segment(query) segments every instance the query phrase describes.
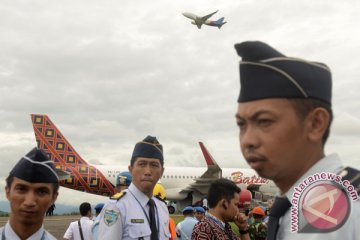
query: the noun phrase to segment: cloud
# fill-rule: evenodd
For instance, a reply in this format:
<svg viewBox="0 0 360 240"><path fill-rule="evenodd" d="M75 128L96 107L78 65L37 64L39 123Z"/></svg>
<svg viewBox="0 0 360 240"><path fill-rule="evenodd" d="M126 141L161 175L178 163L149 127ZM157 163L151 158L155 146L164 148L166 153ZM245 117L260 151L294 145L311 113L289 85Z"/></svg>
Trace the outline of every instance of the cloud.
<svg viewBox="0 0 360 240"><path fill-rule="evenodd" d="M334 84L333 96L335 119L327 151L340 151L346 163L357 165L359 141L356 137L360 129L358 65L360 61L360 36L358 32L359 5L351 2L306 1L288 2L279 0L271 1L196 1L114 1L67 1L58 2L37 0L32 2L20 1L3 1L0 5L0 128L0 175L5 177L17 160L34 146L35 142L29 114L34 113L47 114L82 157L92 164L128 164L134 144L149 134L155 135L164 146L166 166L204 166L205 162L197 143L203 140L216 161L223 167L246 166L240 152L235 121L236 101L239 89L238 57L233 47L234 43L257 39L268 42L286 54L327 63L332 69ZM227 23L221 30L205 26L199 30L180 14L185 11L204 15L219 9L214 18L224 16ZM60 193L66 196L71 192L65 191ZM58 200L67 201L65 197Z"/></svg>

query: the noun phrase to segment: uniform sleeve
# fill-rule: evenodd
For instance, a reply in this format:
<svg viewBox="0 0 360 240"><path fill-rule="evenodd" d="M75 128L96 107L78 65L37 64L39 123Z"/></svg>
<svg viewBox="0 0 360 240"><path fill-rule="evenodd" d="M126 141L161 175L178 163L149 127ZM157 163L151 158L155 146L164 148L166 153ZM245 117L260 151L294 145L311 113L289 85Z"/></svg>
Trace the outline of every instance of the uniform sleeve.
<svg viewBox="0 0 360 240"><path fill-rule="evenodd" d="M123 228L122 219L120 211L116 205L116 203L107 203L103 208L100 214L99 228L98 235L102 239L121 240L122 238L123 232Z"/></svg>
<svg viewBox="0 0 360 240"><path fill-rule="evenodd" d="M69 239L69 240L73 239L73 226L72 228L73 223L70 223L70 224L63 237L65 239Z"/></svg>
<svg viewBox="0 0 360 240"><path fill-rule="evenodd" d="M181 237L180 224L179 222L176 226L176 234L179 239Z"/></svg>

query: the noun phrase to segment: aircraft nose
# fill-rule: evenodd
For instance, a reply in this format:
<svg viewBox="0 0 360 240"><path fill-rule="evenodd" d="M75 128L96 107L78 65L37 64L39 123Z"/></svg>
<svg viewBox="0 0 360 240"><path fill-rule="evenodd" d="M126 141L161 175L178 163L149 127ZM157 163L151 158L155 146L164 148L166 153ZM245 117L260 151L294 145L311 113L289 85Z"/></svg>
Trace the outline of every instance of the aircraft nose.
<svg viewBox="0 0 360 240"><path fill-rule="evenodd" d="M183 12L182 15L186 17L189 17L190 14L186 12Z"/></svg>

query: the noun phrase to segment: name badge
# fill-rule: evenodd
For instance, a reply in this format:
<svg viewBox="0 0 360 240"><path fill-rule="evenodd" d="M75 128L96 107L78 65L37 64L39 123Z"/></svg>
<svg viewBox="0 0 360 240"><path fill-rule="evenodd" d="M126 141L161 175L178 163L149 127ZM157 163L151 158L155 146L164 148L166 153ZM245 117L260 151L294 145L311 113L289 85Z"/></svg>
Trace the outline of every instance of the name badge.
<svg viewBox="0 0 360 240"><path fill-rule="evenodd" d="M131 219L131 223L144 223L144 219Z"/></svg>

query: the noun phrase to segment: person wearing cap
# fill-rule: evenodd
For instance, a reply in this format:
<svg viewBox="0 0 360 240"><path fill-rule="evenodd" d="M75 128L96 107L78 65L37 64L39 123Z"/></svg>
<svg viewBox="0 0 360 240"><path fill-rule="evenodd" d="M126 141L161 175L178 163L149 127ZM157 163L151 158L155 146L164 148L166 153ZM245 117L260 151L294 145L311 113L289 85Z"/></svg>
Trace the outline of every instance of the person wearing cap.
<svg viewBox="0 0 360 240"><path fill-rule="evenodd" d="M167 204L166 201L166 193L165 189L162 185L161 183L156 183L156 184L153 190L153 196L157 198L163 202L164 202L165 206ZM169 216L169 228L170 236L169 240L172 240L176 238L176 228L174 219Z"/></svg>
<svg viewBox="0 0 360 240"><path fill-rule="evenodd" d="M129 187L132 180L132 177L130 172L125 171L120 173L116 176L116 182L115 193L118 193L128 188Z"/></svg>
<svg viewBox="0 0 360 240"><path fill-rule="evenodd" d="M202 221L204 219L205 215L205 211L203 207L197 206L195 207L194 208L195 217L198 221Z"/></svg>
<svg viewBox="0 0 360 240"><path fill-rule="evenodd" d="M176 225L176 233L178 238L182 240L187 240L191 239L191 235L194 227L195 225L198 221L194 216L194 208L190 206L186 206L182 211L183 217L184 215L184 220L183 220Z"/></svg>
<svg viewBox="0 0 360 240"><path fill-rule="evenodd" d="M241 42L235 45L236 51L241 58L240 65L240 90L236 120L240 131L239 135L241 151L248 164L262 177L273 180L281 192L270 209L267 240L282 239L357 239L360 235L360 225L358 220L360 216L360 207L356 191L351 193L356 197L350 199L348 194L339 184L332 181L327 181L326 186L331 188L335 187L334 191L345 200L343 204L333 199L335 210L346 214L332 223L328 221L339 215L331 211L332 207L325 209L328 205L322 204L325 208L317 212L313 211L314 206L300 205L299 192L295 192L301 186L309 191L310 187L305 188L304 180L313 187L321 187L318 182L314 182L314 176L319 173L334 173L338 175L341 182L346 181L354 186L358 186L360 178L355 177L360 173L356 169L344 168L337 154L325 155L324 147L329 135L330 126L333 118L332 109L332 82L330 68L324 64L286 56L265 43L256 41ZM291 231L292 224L291 220L293 216L298 217L297 230ZM311 203L319 200L308 195ZM299 215L291 215L294 210L298 211ZM330 226L335 224L325 229L320 226ZM318 225L319 221L326 225ZM306 194L302 194L303 200Z"/></svg>
<svg viewBox="0 0 360 240"><path fill-rule="evenodd" d="M265 240L267 235L267 229L266 225L262 222L263 217L264 219L265 214L264 210L260 207L254 207L252 211L253 219L254 217L254 222L249 225L248 230L250 237L251 240Z"/></svg>
<svg viewBox="0 0 360 240"><path fill-rule="evenodd" d="M192 240L202 240L204 239L215 240L219 239L224 240L246 240L250 239L247 230L246 216L238 210L240 188L232 181L224 178L221 178L211 183L207 194L209 210L203 221L199 221L194 227L191 237ZM234 232L231 227L230 222L234 222L237 227L238 227L241 234L239 238Z"/></svg>
<svg viewBox="0 0 360 240"><path fill-rule="evenodd" d="M104 206L104 203L99 203L94 207L95 211L95 219L92 225L91 229L92 235L92 239L95 240L99 239L98 235L99 229L100 216L100 212L101 212Z"/></svg>
<svg viewBox="0 0 360 240"><path fill-rule="evenodd" d="M34 239L51 240L55 239L52 235L43 228L43 222L46 212L49 208L57 199L59 186L57 174L53 162L48 158L47 154L38 148L34 148L22 158L19 161L10 172L9 176L6 179L6 184L5 188L6 196L10 204L11 211L9 219L4 227L0 227L0 233L1 239Z"/></svg>
<svg viewBox="0 0 360 240"><path fill-rule="evenodd" d="M92 228L93 222L91 219L92 213L91 208L91 204L87 202L84 202L80 204L79 209L81 217L79 220L71 222L63 237L64 239L71 240L92 240Z"/></svg>
<svg viewBox="0 0 360 240"><path fill-rule="evenodd" d="M170 238L169 227L169 215L166 204L164 202L153 196L153 190L156 184L162 176L164 169L164 163L163 150L162 146L155 137L149 136L136 144L130 161L129 170L132 176L132 181L129 188L112 197L104 207L100 215L102 216L100 220L99 235L104 239L142 239L161 240Z"/></svg>

